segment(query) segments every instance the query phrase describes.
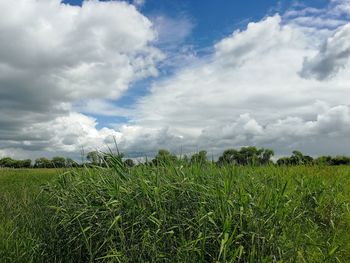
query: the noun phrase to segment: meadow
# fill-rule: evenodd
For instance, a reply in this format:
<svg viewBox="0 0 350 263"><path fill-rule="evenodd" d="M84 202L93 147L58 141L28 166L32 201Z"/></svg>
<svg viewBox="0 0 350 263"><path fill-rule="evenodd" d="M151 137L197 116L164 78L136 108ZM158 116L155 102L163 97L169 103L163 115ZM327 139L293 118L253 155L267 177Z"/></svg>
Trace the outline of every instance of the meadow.
<svg viewBox="0 0 350 263"><path fill-rule="evenodd" d="M0 262L350 262L350 182L350 166L286 166L236 167L227 165L221 167L211 164L140 166L128 168L117 162L109 168L96 167L62 170L48 169L0 170Z"/></svg>

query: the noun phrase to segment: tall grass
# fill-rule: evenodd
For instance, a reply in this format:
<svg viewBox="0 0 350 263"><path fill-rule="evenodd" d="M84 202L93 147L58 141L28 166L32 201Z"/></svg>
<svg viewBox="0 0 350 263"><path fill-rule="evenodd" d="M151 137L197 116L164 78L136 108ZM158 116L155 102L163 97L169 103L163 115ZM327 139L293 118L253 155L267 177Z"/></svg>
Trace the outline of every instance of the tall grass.
<svg viewBox="0 0 350 263"><path fill-rule="evenodd" d="M36 170L28 169L20 169L16 170L12 169L0 169L0 262L36 262L42 259L42 254L44 245L41 237L47 228L47 222L48 214L47 205L47 200L44 196L40 194L41 190L41 186L46 184L61 172L53 169L40 169Z"/></svg>
<svg viewBox="0 0 350 263"><path fill-rule="evenodd" d="M41 257L51 262L230 262L349 262L349 212L348 203L350 195L348 190L349 168L305 167L278 168L274 167L217 167L213 165L194 165L187 167L166 165L158 167L142 166L127 170L118 163L109 168L101 168L77 170L65 173L47 188L53 215L48 222L46 231L41 237L42 242L47 244Z"/></svg>

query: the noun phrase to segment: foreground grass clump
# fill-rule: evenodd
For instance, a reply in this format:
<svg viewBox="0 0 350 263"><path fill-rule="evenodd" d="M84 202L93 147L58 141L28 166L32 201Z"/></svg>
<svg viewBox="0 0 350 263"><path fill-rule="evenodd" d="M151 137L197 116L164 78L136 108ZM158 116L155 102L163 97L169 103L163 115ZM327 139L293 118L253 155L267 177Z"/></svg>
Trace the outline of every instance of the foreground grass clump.
<svg viewBox="0 0 350 263"><path fill-rule="evenodd" d="M51 219L49 229L43 238L48 245L45 249L45 255L50 261L79 262L214 262L349 262L349 212L347 208L348 193L342 188L348 186L348 170L323 167L304 167L282 168L268 167L256 168L243 168L207 166L173 167L152 167L144 166L131 169L125 169L116 165L115 169L104 169L100 168L72 171L63 175L47 189L55 214Z"/></svg>
<svg viewBox="0 0 350 263"><path fill-rule="evenodd" d="M47 210L47 199L41 194L41 186L46 184L60 173L61 171L54 169L0 169L0 262L37 262L42 254L44 245L41 237L43 236L47 228L48 217Z"/></svg>

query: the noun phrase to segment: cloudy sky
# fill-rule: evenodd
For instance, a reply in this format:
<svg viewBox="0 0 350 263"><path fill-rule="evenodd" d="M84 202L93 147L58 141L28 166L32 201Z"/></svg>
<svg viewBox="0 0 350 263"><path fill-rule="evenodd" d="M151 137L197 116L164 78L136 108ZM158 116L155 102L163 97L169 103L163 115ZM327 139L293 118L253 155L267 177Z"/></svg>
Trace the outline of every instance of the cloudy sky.
<svg viewBox="0 0 350 263"><path fill-rule="evenodd" d="M112 145L115 137L121 151L132 157L151 155L162 147L177 153L189 153L204 149L215 156L224 149L249 145L273 148L278 155L290 154L295 148L311 155L336 154L350 154L350 0L268 1L156 0L102 1L55 0L0 0L0 157L29 158L62 155L78 158L82 150L86 152Z"/></svg>

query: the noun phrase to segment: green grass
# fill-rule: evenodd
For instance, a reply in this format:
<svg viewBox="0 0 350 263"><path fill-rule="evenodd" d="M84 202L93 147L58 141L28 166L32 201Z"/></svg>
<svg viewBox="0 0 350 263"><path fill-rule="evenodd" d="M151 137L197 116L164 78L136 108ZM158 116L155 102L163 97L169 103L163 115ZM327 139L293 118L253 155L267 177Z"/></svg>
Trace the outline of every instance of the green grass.
<svg viewBox="0 0 350 263"><path fill-rule="evenodd" d="M36 258L40 255L42 247L42 243L40 235L40 227L45 225L46 200L42 196L38 197L41 191L41 186L46 184L59 174L59 171L52 169L22 169L18 170L8 169L0 169L0 262L36 262Z"/></svg>
<svg viewBox="0 0 350 263"><path fill-rule="evenodd" d="M350 262L350 214L348 205L350 200L350 167L223 167L209 166L171 167L140 167L129 170L121 168L116 164L112 169L83 169L69 171L53 180L54 174L35 174L19 171L7 172L12 174L0 175L0 200L5 206L1 208L0 228L0 257L10 262L71 262ZM39 196L40 184L51 182Z"/></svg>

